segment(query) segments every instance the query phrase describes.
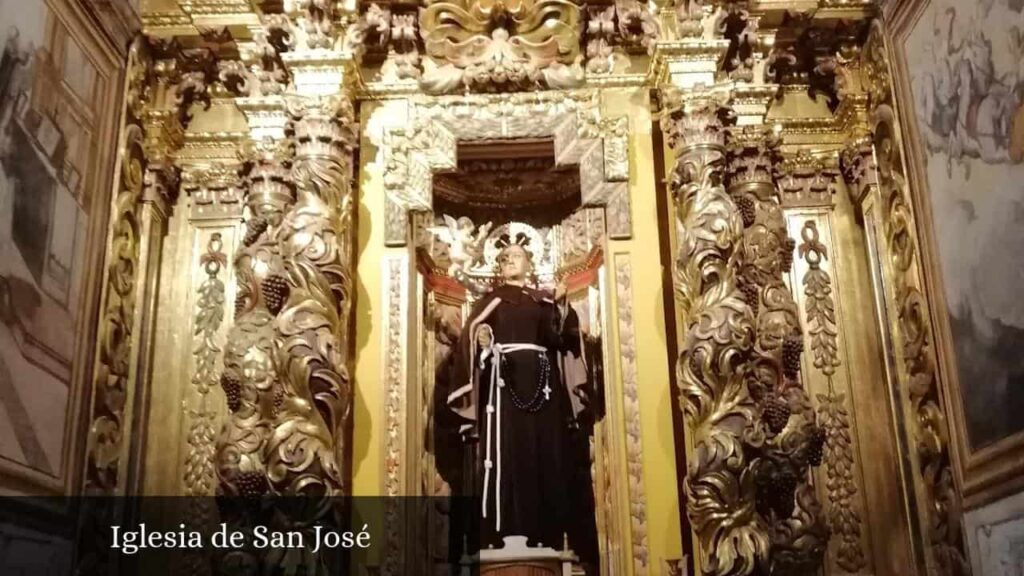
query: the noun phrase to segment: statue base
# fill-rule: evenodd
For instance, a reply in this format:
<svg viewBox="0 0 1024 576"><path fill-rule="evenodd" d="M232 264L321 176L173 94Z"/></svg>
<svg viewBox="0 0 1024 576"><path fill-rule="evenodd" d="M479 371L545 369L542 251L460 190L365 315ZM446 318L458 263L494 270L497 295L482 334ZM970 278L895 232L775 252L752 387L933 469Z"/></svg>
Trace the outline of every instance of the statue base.
<svg viewBox="0 0 1024 576"><path fill-rule="evenodd" d="M503 548L481 550L479 556L479 574L490 576L571 576L575 556L568 550L561 552L545 547L532 548L527 546L527 538L520 536L508 536L503 538L504 544Z"/></svg>

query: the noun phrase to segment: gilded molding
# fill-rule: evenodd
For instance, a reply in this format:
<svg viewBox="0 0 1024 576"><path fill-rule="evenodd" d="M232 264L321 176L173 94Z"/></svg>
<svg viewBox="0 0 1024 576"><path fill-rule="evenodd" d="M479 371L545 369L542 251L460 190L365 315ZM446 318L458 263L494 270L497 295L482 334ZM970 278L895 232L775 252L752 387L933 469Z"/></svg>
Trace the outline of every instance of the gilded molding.
<svg viewBox="0 0 1024 576"><path fill-rule="evenodd" d="M876 193L884 239L880 251L891 286L885 295L894 322L888 327L896 348L893 353L901 388L909 393L909 418L914 428L916 465L913 470L928 546L928 568L942 575L969 574L961 536L961 498L954 480L949 441L949 428L942 391L936 373L935 342L929 314L929 305L924 293L916 234L915 215L905 172L904 147L898 136L897 117L891 105L893 96L888 57L881 25L876 22L871 28L863 52L863 63L874 124L871 139L875 164L871 160L864 142L856 142L844 156L848 175L858 196Z"/></svg>
<svg viewBox="0 0 1024 576"><path fill-rule="evenodd" d="M640 576L647 575L649 567L646 508L643 468L643 457L640 406L638 390L639 384L637 365L637 351L633 313L632 266L628 256L616 255L615 262L616 296L618 320L619 359L623 389L623 419L626 435L626 462L629 487L629 502L633 566L633 574Z"/></svg>
<svg viewBox="0 0 1024 576"><path fill-rule="evenodd" d="M179 77L173 72L177 67L153 62L150 47L142 39L132 45L129 55L128 86L125 98L126 115L122 129L117 192L113 202L107 253L108 265L98 330L99 347L96 364L86 460L85 488L88 493L112 494L126 489L126 472L121 466L121 459L125 454L124 414L136 403L136 390L129 388L129 380L139 364L146 364L150 343L142 340L136 330L152 321L150 305L146 297L153 283L139 281L141 263L159 258L164 225L178 192L179 174L172 157L181 143L181 136L190 118L186 110L201 94L197 78L186 88L174 83ZM140 376L142 389L149 385L146 376Z"/></svg>
<svg viewBox="0 0 1024 576"><path fill-rule="evenodd" d="M935 370L936 361L927 301L922 290L914 222L915 216L910 202L899 143L895 131L895 116L891 108L883 104L874 110L879 121L874 136L874 148L878 164L878 189L880 196L885 239L885 254L892 281L892 289L889 295L896 317L894 341L900 348L896 356L900 377L905 380L903 388L908 391L915 429L918 483L923 491L930 560L939 573L952 575L968 573L960 535L960 497L954 482L949 442L949 427Z"/></svg>
<svg viewBox="0 0 1024 576"><path fill-rule="evenodd" d="M241 219L243 206L244 191L241 187L239 173L240 167L237 163L229 164L216 163L207 166L187 167L182 172L180 188L191 198L191 211L190 218L193 220L231 218Z"/></svg>
<svg viewBox="0 0 1024 576"><path fill-rule="evenodd" d="M385 319L384 356L386 364L382 369L385 380L384 413L384 495L394 498L403 494L404 427L402 423L405 417L404 403L405 383L403 366L405 343L402 337L405 318L403 314L403 297L404 287L403 258L392 258L388 260L386 271L385 297L388 305ZM385 508L385 545L388 552L382 566L382 574L399 574L402 563L400 557L402 524L396 502L389 501Z"/></svg>
<svg viewBox="0 0 1024 576"><path fill-rule="evenodd" d="M805 152L801 152L794 156L787 157L779 167L778 183L781 190L782 203L785 208L822 206L831 207L834 203L834 196L840 172L835 155L823 156L814 156Z"/></svg>
<svg viewBox="0 0 1024 576"><path fill-rule="evenodd" d="M118 189L114 201L107 252L110 258L106 273L104 301L99 330L99 345L89 432L85 486L88 493L111 494L118 492L122 446L125 432L123 428L124 402L128 389L135 321L135 305L140 235L140 206L146 162L143 147L144 132L138 118L130 110L123 128L119 162L120 168ZM137 44L131 51L128 71L133 93L142 94L146 79L144 58Z"/></svg>
<svg viewBox="0 0 1024 576"><path fill-rule="evenodd" d="M599 107L599 92L587 92L419 97L410 100L409 120L402 125L385 128L382 145L387 210L385 224L387 246L401 246L406 243L408 217L406 212L431 210L433 203L433 173L454 170L456 166L456 142L461 141L518 138L553 138L556 166L579 165L582 201L585 206L605 206L609 212L609 233L612 238L629 238L633 231L628 185L629 167L628 144L628 123L625 118L603 116Z"/></svg>

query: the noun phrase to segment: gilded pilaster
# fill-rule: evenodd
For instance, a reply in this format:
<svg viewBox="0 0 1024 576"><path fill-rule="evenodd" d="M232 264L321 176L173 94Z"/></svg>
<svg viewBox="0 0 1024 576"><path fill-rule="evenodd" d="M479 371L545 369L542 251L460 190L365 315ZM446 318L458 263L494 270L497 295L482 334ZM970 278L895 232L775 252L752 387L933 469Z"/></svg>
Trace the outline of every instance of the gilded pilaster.
<svg viewBox="0 0 1024 576"><path fill-rule="evenodd" d="M179 176L173 164L174 153L181 146L184 127L192 119L188 112L195 101L204 99L206 76L203 69L206 53L185 55L153 64L150 47L139 41L132 48L121 144L119 191L115 197L108 253L108 279L103 301L104 319L99 328L100 344L90 422L85 488L91 493L108 494L138 491L140 477L138 470L145 446L132 447L125 442L134 426L145 426L147 392L151 375L153 327L162 245L169 213L177 195ZM131 458L126 467L121 464Z"/></svg>
<svg viewBox="0 0 1024 576"><path fill-rule="evenodd" d="M954 477L944 390L936 372L935 343L916 236L917 224L906 175L905 148L889 76L891 71L881 25L877 23L872 27L862 55L864 82L872 121L869 148L867 140L857 140L843 153L843 165L851 196L858 206L865 224L869 254L877 279L875 283L883 340L890 345L885 346L895 419L906 426L910 438L896 438L913 459L903 472L908 478L907 495L912 524L919 532L914 539L923 541L925 571L930 574L957 575L971 572L963 553L961 530L961 497Z"/></svg>

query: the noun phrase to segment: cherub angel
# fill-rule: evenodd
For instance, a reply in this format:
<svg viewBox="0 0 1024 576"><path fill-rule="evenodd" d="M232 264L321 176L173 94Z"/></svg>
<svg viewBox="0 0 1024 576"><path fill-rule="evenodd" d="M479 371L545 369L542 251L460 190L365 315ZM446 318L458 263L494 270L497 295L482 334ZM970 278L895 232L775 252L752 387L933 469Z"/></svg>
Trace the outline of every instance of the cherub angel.
<svg viewBox="0 0 1024 576"><path fill-rule="evenodd" d="M450 276L457 277L464 276L475 265L482 264L484 243L493 225L491 221L477 228L468 217L461 217L457 220L451 216L443 215L447 227L437 227L430 229L439 235L440 239L450 245L449 256L451 262L448 272Z"/></svg>

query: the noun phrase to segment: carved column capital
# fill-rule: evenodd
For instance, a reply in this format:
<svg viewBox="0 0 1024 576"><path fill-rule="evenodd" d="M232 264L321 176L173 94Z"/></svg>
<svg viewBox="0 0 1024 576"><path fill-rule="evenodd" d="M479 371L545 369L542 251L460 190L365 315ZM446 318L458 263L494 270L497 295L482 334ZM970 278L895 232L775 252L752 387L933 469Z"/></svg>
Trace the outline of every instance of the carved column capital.
<svg viewBox="0 0 1024 576"><path fill-rule="evenodd" d="M251 156L243 167L243 177L247 188L246 203L253 219L261 219L265 225L279 226L285 212L294 201L295 193L291 180L291 154L287 146L269 141L252 144Z"/></svg>
<svg viewBox="0 0 1024 576"><path fill-rule="evenodd" d="M848 192L854 205L859 208L864 200L878 184L877 164L874 155L871 138L862 138L848 145L840 154L840 167L843 178L847 186Z"/></svg>
<svg viewBox="0 0 1024 576"><path fill-rule="evenodd" d="M783 206L788 208L806 206L832 206L837 183L840 177L840 171L835 154L827 156L814 156L804 153L785 158L779 170L778 180Z"/></svg>
<svg viewBox="0 0 1024 576"><path fill-rule="evenodd" d="M358 135L354 114L354 109L350 100L343 95L325 96L310 96L288 95L285 100L289 120L286 130L295 147L295 156L298 161L317 158L348 158L356 146Z"/></svg>
<svg viewBox="0 0 1024 576"><path fill-rule="evenodd" d="M242 201L244 194L237 164L215 164L206 166L190 166L182 170L180 187L191 199L191 219L241 218L242 212Z"/></svg>
<svg viewBox="0 0 1024 576"><path fill-rule="evenodd" d="M678 154L685 154L691 151L704 148L724 151L726 140L726 127L731 124L734 116L731 108L727 105L728 95L721 92L699 92L692 94L685 94L680 90L673 86L662 90L662 102L664 111L662 117L662 129L665 134L667 143Z"/></svg>
<svg viewBox="0 0 1024 576"><path fill-rule="evenodd" d="M781 157L779 146L781 142L777 134L772 128L762 126L738 126L729 129L727 146L728 160L726 172L729 192L733 195L749 192L763 200L768 200L774 197L776 176Z"/></svg>

